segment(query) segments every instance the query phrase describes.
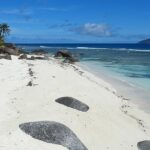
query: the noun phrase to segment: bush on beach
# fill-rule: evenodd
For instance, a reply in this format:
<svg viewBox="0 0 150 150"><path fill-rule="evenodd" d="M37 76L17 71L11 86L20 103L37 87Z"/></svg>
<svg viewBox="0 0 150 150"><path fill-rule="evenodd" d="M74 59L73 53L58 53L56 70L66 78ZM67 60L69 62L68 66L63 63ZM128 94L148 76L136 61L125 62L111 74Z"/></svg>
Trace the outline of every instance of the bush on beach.
<svg viewBox="0 0 150 150"><path fill-rule="evenodd" d="M8 24L6 23L1 23L0 26L0 48L4 48L5 38L8 34L9 36L10 30L10 28Z"/></svg>
<svg viewBox="0 0 150 150"><path fill-rule="evenodd" d="M0 48L3 48L4 46L4 41L1 37L0 39Z"/></svg>

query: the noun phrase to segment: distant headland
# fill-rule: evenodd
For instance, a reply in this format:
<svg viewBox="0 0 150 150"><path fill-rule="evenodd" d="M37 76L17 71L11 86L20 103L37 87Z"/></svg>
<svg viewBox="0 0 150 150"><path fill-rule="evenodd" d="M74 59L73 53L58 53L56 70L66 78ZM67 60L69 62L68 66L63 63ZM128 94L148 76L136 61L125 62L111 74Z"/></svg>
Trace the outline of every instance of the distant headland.
<svg viewBox="0 0 150 150"><path fill-rule="evenodd" d="M138 43L143 44L150 44L150 39L147 39L143 40L138 42Z"/></svg>

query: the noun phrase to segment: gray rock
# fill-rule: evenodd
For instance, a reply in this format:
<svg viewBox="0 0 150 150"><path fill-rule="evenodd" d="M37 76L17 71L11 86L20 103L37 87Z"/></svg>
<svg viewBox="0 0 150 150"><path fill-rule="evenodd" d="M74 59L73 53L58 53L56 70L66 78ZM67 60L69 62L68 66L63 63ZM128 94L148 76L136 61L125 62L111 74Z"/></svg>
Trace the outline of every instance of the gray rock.
<svg viewBox="0 0 150 150"><path fill-rule="evenodd" d="M14 49L7 47L6 47L3 49L4 53L7 53L11 55L19 55L19 50L18 49Z"/></svg>
<svg viewBox="0 0 150 150"><path fill-rule="evenodd" d="M42 49L36 49L38 50L34 50L30 53L37 55L44 55L48 53L48 52Z"/></svg>
<svg viewBox="0 0 150 150"><path fill-rule="evenodd" d="M0 53L4 53L2 54L7 53L11 55L19 55L25 53L27 52L25 52L21 49L19 49L19 48L14 45L16 44L9 43L5 43L3 47L0 48Z"/></svg>
<svg viewBox="0 0 150 150"><path fill-rule="evenodd" d="M36 56L32 56L29 58L26 59L29 60L47 60L47 58L46 57L42 57L38 56L40 57Z"/></svg>
<svg viewBox="0 0 150 150"><path fill-rule="evenodd" d="M42 121L38 122L32 122L26 123L19 125L20 129L26 133L27 134L31 136L36 139L49 143L61 145L65 147L69 150L87 150L87 149L74 133L69 128L62 124L55 122L45 121Z"/></svg>
<svg viewBox="0 0 150 150"><path fill-rule="evenodd" d="M89 110L89 106L85 104L74 98L70 97L62 97L55 100L55 101L68 107L70 107L74 109L76 109L80 111L87 112Z"/></svg>
<svg viewBox="0 0 150 150"><path fill-rule="evenodd" d="M4 46L10 48L15 49L16 48L15 44L11 43L4 43Z"/></svg>
<svg viewBox="0 0 150 150"><path fill-rule="evenodd" d="M11 55L10 55L6 53L4 54L0 54L0 59L6 59L11 60Z"/></svg>
<svg viewBox="0 0 150 150"><path fill-rule="evenodd" d="M29 75L32 77L34 73L33 72L31 68L29 68Z"/></svg>
<svg viewBox="0 0 150 150"><path fill-rule="evenodd" d="M29 57L31 58L27 58L27 60L35 60L35 57L33 56Z"/></svg>
<svg viewBox="0 0 150 150"><path fill-rule="evenodd" d="M59 51L55 54L56 59L57 57L61 57L65 58L64 63L73 63L78 61L77 57L76 59L74 55L73 57L73 54L66 50L61 50Z"/></svg>
<svg viewBox="0 0 150 150"><path fill-rule="evenodd" d="M58 51L55 55L55 57L60 57L71 58L72 56L72 55L69 51L65 50L62 50Z"/></svg>
<svg viewBox="0 0 150 150"><path fill-rule="evenodd" d="M20 55L18 59L27 59L27 55L25 54L21 54L23 55Z"/></svg>
<svg viewBox="0 0 150 150"><path fill-rule="evenodd" d="M45 57L35 57L35 59L41 60L45 60Z"/></svg>
<svg viewBox="0 0 150 150"><path fill-rule="evenodd" d="M150 150L150 141L149 140L145 140L145 141L138 142L137 146L139 150Z"/></svg>
<svg viewBox="0 0 150 150"><path fill-rule="evenodd" d="M32 81L29 81L27 85L28 86L32 86L33 85Z"/></svg>
<svg viewBox="0 0 150 150"><path fill-rule="evenodd" d="M28 54L30 53L22 49L19 49L19 54Z"/></svg>

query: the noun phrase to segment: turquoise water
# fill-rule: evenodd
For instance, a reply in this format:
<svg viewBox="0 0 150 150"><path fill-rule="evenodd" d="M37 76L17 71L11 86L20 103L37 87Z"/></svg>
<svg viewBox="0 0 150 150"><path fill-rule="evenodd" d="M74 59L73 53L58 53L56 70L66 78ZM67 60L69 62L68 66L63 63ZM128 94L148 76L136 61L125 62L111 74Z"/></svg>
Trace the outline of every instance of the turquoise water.
<svg viewBox="0 0 150 150"><path fill-rule="evenodd" d="M110 76L118 79L123 80L134 86L138 86L147 90L150 90L150 79L149 75L150 71L150 68L146 66L140 65L118 64L111 64L106 62L96 61L83 61L82 64L89 66L89 68L95 72L99 73L103 72L109 76L110 73L112 75Z"/></svg>
<svg viewBox="0 0 150 150"><path fill-rule="evenodd" d="M91 54L85 54L86 56L87 57L83 56L82 59L81 65L85 68L97 75L97 76L102 78L112 84L117 90L119 95L121 95L131 100L141 108L150 113L150 51L148 50L137 50L123 49L125 50L119 49L97 49L95 53L92 50Z"/></svg>
<svg viewBox="0 0 150 150"><path fill-rule="evenodd" d="M106 69L105 64L98 62L94 61L89 62L88 61L84 62L80 62L78 65L82 67L86 70L92 72L96 76L101 78L110 83L117 91L117 95L123 96L124 97L130 100L140 108L149 113L150 113L150 82L148 78L134 78L126 76L123 72L119 70L120 67L113 69L115 68L107 68Z"/></svg>
<svg viewBox="0 0 150 150"><path fill-rule="evenodd" d="M92 72L96 75L112 83L119 93L124 96L127 97L136 102L143 108L147 111L150 112L150 45L136 44L19 44L18 46L22 47L29 51L33 49L39 49L39 48L47 50L49 53L53 54L60 49L66 49L70 51L76 56L78 57L80 61L80 65L86 69Z"/></svg>

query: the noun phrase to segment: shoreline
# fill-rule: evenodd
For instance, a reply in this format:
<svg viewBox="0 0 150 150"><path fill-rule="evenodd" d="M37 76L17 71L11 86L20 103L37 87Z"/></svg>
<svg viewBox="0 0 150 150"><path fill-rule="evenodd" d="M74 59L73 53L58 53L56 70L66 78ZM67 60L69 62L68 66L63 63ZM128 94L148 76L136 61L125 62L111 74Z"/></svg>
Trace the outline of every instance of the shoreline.
<svg viewBox="0 0 150 150"><path fill-rule="evenodd" d="M150 96L147 90L143 88L137 87L140 85L135 85L132 83L128 83L130 82L125 79L119 79L122 77L116 78L114 73L111 77L110 74L108 74L112 72L105 72L107 71L102 72L103 70L101 72L99 71L93 70L95 69L90 69L90 66L87 66L89 65L82 62L79 62L77 65L82 68L89 72L90 72L96 76L96 77L101 78L105 81L109 83L116 89L118 94L121 96L125 97L130 100L138 107L147 113L149 113L150 115L150 109L149 111L150 106L148 102ZM137 93L139 94L136 94Z"/></svg>
<svg viewBox="0 0 150 150"><path fill-rule="evenodd" d="M106 149L117 150L115 149L128 150L137 150L137 143L144 140L149 140L150 132L150 125L149 114L146 113L139 109L130 101L118 95L116 90L109 83L87 71L76 65L64 64L52 58L48 60L18 60L14 55L12 61L4 60L0 60L0 71L1 75L0 80L1 84L0 89L3 93L0 97L1 101L0 118L0 137L1 141L0 146L1 150L9 149L16 150L14 149L25 150L25 149L32 150L34 148L37 150L43 149L47 150L49 149L60 150L67 149L62 146L54 144L47 143L37 140L26 134L19 129L19 125L26 122L43 121L53 121L64 124L73 131L82 142L89 150ZM66 96L75 98L89 106L89 110L86 112L82 112L62 105L55 102L56 99ZM32 86L27 86L30 81L32 81ZM128 134L128 133L130 133L130 138Z"/></svg>

